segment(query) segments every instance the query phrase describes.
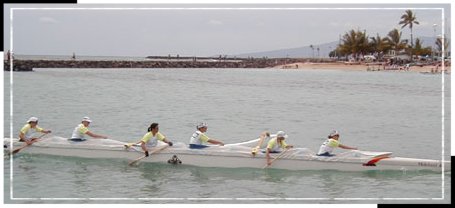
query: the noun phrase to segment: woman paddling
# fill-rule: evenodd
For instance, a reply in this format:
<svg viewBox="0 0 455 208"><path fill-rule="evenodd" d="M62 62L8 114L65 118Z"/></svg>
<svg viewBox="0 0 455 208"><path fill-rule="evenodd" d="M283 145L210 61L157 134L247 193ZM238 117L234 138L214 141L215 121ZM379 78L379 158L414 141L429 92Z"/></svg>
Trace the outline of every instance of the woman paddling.
<svg viewBox="0 0 455 208"><path fill-rule="evenodd" d="M320 156L333 156L335 155L331 154L336 147L339 147L344 149L348 149L357 150L357 148L344 145L340 144L339 140L338 142L339 136L339 132L335 130L333 130L328 136L328 138L321 146L317 155Z"/></svg>
<svg viewBox="0 0 455 208"><path fill-rule="evenodd" d="M85 141L85 135L88 135L94 138L105 139L107 139L107 136L100 135L93 133L90 131L89 131L88 127L92 121L91 121L89 117L84 117L79 125L74 128L70 141L81 142L81 141Z"/></svg>
<svg viewBox="0 0 455 208"><path fill-rule="evenodd" d="M27 145L29 145L33 143L39 139L35 136L35 133L40 132L46 134L51 133L51 130L45 130L42 128L38 126L38 118L34 117L32 117L27 120L27 124L24 125L21 129L19 133L19 137L21 142L26 142Z"/></svg>
<svg viewBox="0 0 455 208"><path fill-rule="evenodd" d="M282 149L286 149L293 148L293 145L289 145L284 141L288 136L285 132L281 131L278 131L275 137L269 140L268 145L267 143L266 154L267 166L271 165L270 154L271 153L280 153Z"/></svg>
<svg viewBox="0 0 455 208"><path fill-rule="evenodd" d="M152 123L149 128L148 126L147 132L148 131L139 142L135 143L137 144L141 143L141 147L144 152L146 157L150 156L149 155L148 148L155 147L157 146L158 142L158 140L166 143L170 146L173 146L173 143L167 139L164 135L159 132L159 124L157 123ZM124 146L128 148L135 144L129 144Z"/></svg>
<svg viewBox="0 0 455 208"><path fill-rule="evenodd" d="M204 148L209 146L205 145L203 144L205 143L217 144L223 146L224 146L224 143L220 141L207 137L209 136L204 135L208 128L207 124L203 122L201 122L196 126L197 130L191 137L190 140L189 148L194 149L199 149Z"/></svg>

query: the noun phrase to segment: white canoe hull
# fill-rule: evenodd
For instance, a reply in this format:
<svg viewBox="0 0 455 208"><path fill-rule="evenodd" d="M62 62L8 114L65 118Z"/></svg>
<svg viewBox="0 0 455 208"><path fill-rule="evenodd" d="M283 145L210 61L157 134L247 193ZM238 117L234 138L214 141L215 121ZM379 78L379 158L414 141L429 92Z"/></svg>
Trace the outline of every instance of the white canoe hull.
<svg viewBox="0 0 455 208"><path fill-rule="evenodd" d="M352 171L383 170L428 170L441 172L443 167L445 171L450 171L450 161L442 162L437 160L391 157L391 152L378 152L350 151L331 157L323 157L314 155L314 153L304 148L296 148L290 150L285 153L270 166L266 168L297 170L329 170ZM223 147L216 146L203 149L190 149L181 143L167 148L140 161L141 162L166 163L175 155L179 158L183 165L189 165L203 167L244 168L262 168L266 165L265 154L260 152L255 157L251 153L251 144L255 144L255 140L249 142L227 145ZM122 159L131 161L144 155L139 148L137 147L126 149L123 142L112 140L90 140L83 142L68 142L65 138L57 137L52 137L36 143L21 150L19 154L30 153L87 158L107 158ZM15 149L25 144L15 141L14 148ZM272 154L273 158L280 154ZM7 144L9 139L5 139ZM150 152L154 151L153 147Z"/></svg>

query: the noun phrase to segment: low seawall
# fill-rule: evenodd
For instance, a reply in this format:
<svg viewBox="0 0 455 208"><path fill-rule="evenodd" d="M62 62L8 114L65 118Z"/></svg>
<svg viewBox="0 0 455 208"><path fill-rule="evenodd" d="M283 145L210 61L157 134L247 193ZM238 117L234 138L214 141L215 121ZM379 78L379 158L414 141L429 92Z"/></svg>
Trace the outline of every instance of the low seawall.
<svg viewBox="0 0 455 208"><path fill-rule="evenodd" d="M233 61L159 61L147 60L143 61L111 60L107 61L95 60L21 60L15 59L12 64L13 66L13 71L32 71L37 68L264 68L273 67L279 65L288 64L294 62L303 61L298 59L253 59ZM4 71L11 71L10 62L4 61Z"/></svg>

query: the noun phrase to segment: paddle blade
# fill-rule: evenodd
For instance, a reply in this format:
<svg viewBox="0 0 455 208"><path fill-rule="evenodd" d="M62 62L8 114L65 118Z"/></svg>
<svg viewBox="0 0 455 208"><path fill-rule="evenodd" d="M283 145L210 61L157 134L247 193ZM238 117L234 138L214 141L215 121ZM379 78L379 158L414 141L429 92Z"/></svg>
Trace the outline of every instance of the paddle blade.
<svg viewBox="0 0 455 208"><path fill-rule="evenodd" d="M11 154L16 154L17 153L24 148L28 146L29 145L24 145L26 146L23 146L12 151Z"/></svg>
<svg viewBox="0 0 455 208"><path fill-rule="evenodd" d="M132 166L142 159L146 157L145 155L143 156L142 156L132 161L127 165Z"/></svg>

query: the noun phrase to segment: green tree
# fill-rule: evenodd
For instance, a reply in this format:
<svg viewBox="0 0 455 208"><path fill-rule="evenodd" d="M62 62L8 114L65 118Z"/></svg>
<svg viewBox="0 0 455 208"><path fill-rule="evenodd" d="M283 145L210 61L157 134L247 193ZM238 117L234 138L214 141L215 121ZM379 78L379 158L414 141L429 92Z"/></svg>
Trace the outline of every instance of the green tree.
<svg viewBox="0 0 455 208"><path fill-rule="evenodd" d="M342 44L340 44L338 50L340 54L345 56L348 55L352 55L356 60L360 54L365 54L369 51L369 47L368 38L365 33L358 30L356 31L352 30L348 32L342 37Z"/></svg>
<svg viewBox="0 0 455 208"><path fill-rule="evenodd" d="M411 50L413 50L413 54L423 56L427 55L431 55L432 52L431 47L427 47L423 48L422 43L423 43L418 37L415 42L415 45L413 49Z"/></svg>
<svg viewBox="0 0 455 208"><path fill-rule="evenodd" d="M373 52L377 52L379 55L378 59L381 60L382 60L382 56L380 54L386 53L390 48L390 46L388 42L386 37L380 37L378 33L376 36L377 37L371 37L370 47L370 51Z"/></svg>
<svg viewBox="0 0 455 208"><path fill-rule="evenodd" d="M416 24L418 25L419 23L420 22L416 21L416 17L412 10L406 10L404 15L403 13L402 17L401 15L401 20L398 24L403 26L400 28L403 28L407 26L410 28L411 34L410 32L411 40L411 49L414 45L413 44L413 25Z"/></svg>
<svg viewBox="0 0 455 208"><path fill-rule="evenodd" d="M401 16L401 20L398 24L403 26L400 28L403 28L407 26L410 28L411 34L410 32L411 42L411 46L409 52L410 52L411 62L412 60L413 54L412 52L414 47L413 40L413 25L416 24L418 25L419 23L420 22L416 21L416 17L411 10L407 10L404 12L406 13Z"/></svg>
<svg viewBox="0 0 455 208"><path fill-rule="evenodd" d="M390 47L390 49L392 49L398 52L399 51L407 48L407 40L402 40L401 37L402 33L397 30L399 29L393 29L393 30L389 32L387 38L386 36L387 43Z"/></svg>

